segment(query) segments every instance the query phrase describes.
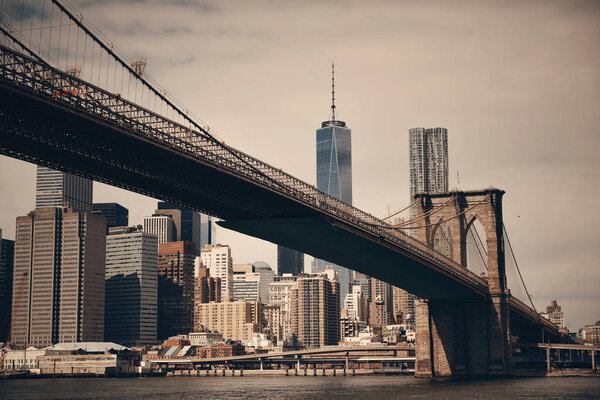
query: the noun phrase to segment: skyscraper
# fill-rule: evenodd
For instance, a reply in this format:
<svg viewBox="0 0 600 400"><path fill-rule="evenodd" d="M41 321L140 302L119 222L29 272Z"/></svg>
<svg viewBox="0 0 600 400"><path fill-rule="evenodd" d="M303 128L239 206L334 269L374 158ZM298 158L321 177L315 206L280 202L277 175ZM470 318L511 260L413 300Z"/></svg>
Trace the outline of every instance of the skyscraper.
<svg viewBox="0 0 600 400"><path fill-rule="evenodd" d="M15 255L13 289L13 339L17 346L29 346L44 347L59 342L100 341L104 339L105 267L105 219L90 212L79 212L71 208L56 208L38 208L25 216L17 217L16 228ZM19 300L14 298L19 291Z"/></svg>
<svg viewBox="0 0 600 400"><path fill-rule="evenodd" d="M144 217L143 226L144 232L158 236L158 243L160 244L169 242L173 242L177 240L177 233L175 224L172 217L169 215L160 215L154 214L151 216Z"/></svg>
<svg viewBox="0 0 600 400"><path fill-rule="evenodd" d="M351 130L347 127L345 122L336 119L335 93L334 68L332 63L332 100L330 120L322 122L321 128L316 131L317 173L317 188L322 191L350 205L352 204L352 172L351 149ZM316 273L331 268L339 271L340 293L340 300L344 300L349 291L351 271L346 268L320 260L316 260Z"/></svg>
<svg viewBox="0 0 600 400"><path fill-rule="evenodd" d="M107 229L107 235L110 228L115 227L127 227L129 223L128 214L128 209L117 203L95 203L92 205L93 209L93 213L101 215L105 217L106 221Z"/></svg>
<svg viewBox="0 0 600 400"><path fill-rule="evenodd" d="M105 340L131 346L138 344L146 344L155 342L157 338L158 250L158 240L156 236L143 232L140 228L112 227L106 240Z"/></svg>
<svg viewBox="0 0 600 400"><path fill-rule="evenodd" d="M286 273L289 273L296 276L300 274L304 271L304 254L295 250L279 245L277 247L277 271L278 275L282 275Z"/></svg>
<svg viewBox="0 0 600 400"><path fill-rule="evenodd" d="M189 241L159 243L158 262L158 338L162 340L170 336L181 334L186 334L192 331L193 323L194 286L195 252L194 243Z"/></svg>
<svg viewBox="0 0 600 400"><path fill-rule="evenodd" d="M12 294L13 274L13 265L14 241L2 238L2 229L0 229L0 321L8 321L10 314ZM0 326L0 338L5 338L7 326Z"/></svg>
<svg viewBox="0 0 600 400"><path fill-rule="evenodd" d="M293 287L291 291L292 323L292 330L297 336L299 343L306 348L312 348L338 344L340 336L340 315L339 300L340 292L337 270L329 269L317 274L303 274L298 278L297 287Z"/></svg>
<svg viewBox="0 0 600 400"><path fill-rule="evenodd" d="M36 191L36 208L51 207L60 207L67 206L79 211L92 211L92 197L93 181L89 179L77 176L45 167L37 166Z"/></svg>
<svg viewBox="0 0 600 400"><path fill-rule="evenodd" d="M409 152L410 174L410 189L411 203L414 199L414 194L420 192L443 192L448 191L448 150L447 129L439 127L437 128L413 128L409 130ZM411 220L415 217L416 209L411 206L410 215Z"/></svg>
<svg viewBox="0 0 600 400"><path fill-rule="evenodd" d="M214 234L215 226L214 228L212 217L207 215L196 212L190 209L166 202L158 202L158 208L154 214L167 215L171 215L174 221L177 231L177 241L194 241L198 256L202 248L208 244L214 244L215 232ZM176 210L179 212L172 212Z"/></svg>

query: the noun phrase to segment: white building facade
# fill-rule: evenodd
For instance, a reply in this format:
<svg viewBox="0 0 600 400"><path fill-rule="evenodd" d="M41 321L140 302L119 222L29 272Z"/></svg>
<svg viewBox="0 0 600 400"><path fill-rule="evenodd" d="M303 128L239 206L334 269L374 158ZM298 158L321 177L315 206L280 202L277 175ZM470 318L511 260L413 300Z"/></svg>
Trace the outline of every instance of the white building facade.
<svg viewBox="0 0 600 400"><path fill-rule="evenodd" d="M176 241L176 231L175 224L173 220L170 216L164 215L154 215L150 216L144 217L144 221L143 228L144 232L150 234L157 236L159 244Z"/></svg>
<svg viewBox="0 0 600 400"><path fill-rule="evenodd" d="M209 270L210 277L221 279L221 298L224 300L233 298L233 260L231 256L231 250L229 246L217 244L218 245L206 245L201 251L201 265Z"/></svg>

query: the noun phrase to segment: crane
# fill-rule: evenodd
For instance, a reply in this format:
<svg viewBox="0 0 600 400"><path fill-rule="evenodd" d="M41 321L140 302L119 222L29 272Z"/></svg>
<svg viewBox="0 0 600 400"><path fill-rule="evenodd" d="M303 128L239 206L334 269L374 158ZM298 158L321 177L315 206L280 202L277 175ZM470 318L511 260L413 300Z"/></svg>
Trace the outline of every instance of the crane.
<svg viewBox="0 0 600 400"><path fill-rule="evenodd" d="M7 335L6 339L0 352L0 370L4 370L4 360L6 352L9 350L10 342L12 338L13 319L18 312L20 308L20 301L23 294L23 290L28 276L28 272L24 272L20 280L16 291L13 300L13 308L11 318L9 319Z"/></svg>

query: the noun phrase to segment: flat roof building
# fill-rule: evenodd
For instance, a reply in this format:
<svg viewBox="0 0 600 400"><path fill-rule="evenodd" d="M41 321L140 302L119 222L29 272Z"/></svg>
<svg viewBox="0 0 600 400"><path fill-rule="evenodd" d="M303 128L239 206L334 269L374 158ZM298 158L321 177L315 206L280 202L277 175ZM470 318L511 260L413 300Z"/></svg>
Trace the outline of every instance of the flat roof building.
<svg viewBox="0 0 600 400"><path fill-rule="evenodd" d="M100 341L104 339L105 261L105 219L90 212L80 212L70 208L40 208L16 219L16 230L13 299L21 287L19 299L13 301L13 340L17 346L23 347L32 345L39 348L59 342Z"/></svg>
<svg viewBox="0 0 600 400"><path fill-rule="evenodd" d="M314 274L303 274L298 277L297 288L292 288L291 295L292 321L292 330L297 336L299 344L307 348L313 348L338 344L340 336L340 290L337 270L327 270L322 273Z"/></svg>
<svg viewBox="0 0 600 400"><path fill-rule="evenodd" d="M252 334L259 331L261 320L261 306L259 302L234 301L236 302L227 301L219 303L206 303L197 305L197 322L203 329L222 333L225 340L248 340L252 338Z"/></svg>
<svg viewBox="0 0 600 400"><path fill-rule="evenodd" d="M144 233L141 228L112 228L106 239L106 274L105 325L105 340L124 344L128 346L154 343L157 339L158 266L158 241L155 235Z"/></svg>
<svg viewBox="0 0 600 400"><path fill-rule="evenodd" d="M195 247L193 242L189 241L159 244L158 263L158 336L160 340L179 334L187 334L193 330L194 281L194 275Z"/></svg>

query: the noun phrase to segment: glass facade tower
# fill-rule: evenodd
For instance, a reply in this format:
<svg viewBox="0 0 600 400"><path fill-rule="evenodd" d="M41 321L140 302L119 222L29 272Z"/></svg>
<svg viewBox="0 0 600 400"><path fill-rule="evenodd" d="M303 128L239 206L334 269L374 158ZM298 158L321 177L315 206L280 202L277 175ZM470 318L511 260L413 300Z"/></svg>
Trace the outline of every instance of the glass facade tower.
<svg viewBox="0 0 600 400"><path fill-rule="evenodd" d="M351 129L347 127L345 122L336 119L333 65L332 66L332 95L331 118L321 124L321 128L316 131L317 171L317 188L322 191L350 205L352 204L352 171L351 148ZM317 259L315 263L317 273L327 269L334 269L339 272L340 292L340 300L343 301L348 293L351 279L351 270Z"/></svg>

